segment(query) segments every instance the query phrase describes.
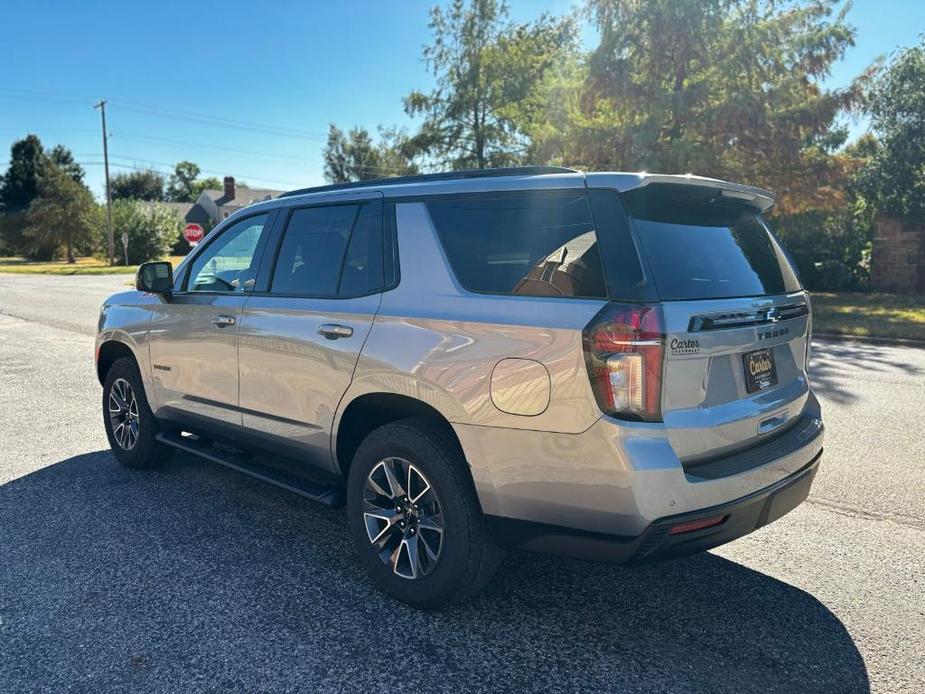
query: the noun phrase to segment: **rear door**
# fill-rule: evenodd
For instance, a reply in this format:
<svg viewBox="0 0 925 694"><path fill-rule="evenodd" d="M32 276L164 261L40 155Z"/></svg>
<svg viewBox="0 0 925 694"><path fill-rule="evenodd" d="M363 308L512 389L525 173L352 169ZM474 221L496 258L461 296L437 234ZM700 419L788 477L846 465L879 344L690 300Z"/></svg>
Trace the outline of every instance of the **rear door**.
<svg viewBox="0 0 925 694"><path fill-rule="evenodd" d="M267 444L324 469L334 470L330 449L330 433L337 405L350 383L361 350L379 306L383 282L383 217L381 196L366 199L293 208L282 212L281 232L273 242L274 252L268 257L269 291L253 293L245 305L239 333L240 402L245 430Z"/></svg>
<svg viewBox="0 0 925 694"><path fill-rule="evenodd" d="M715 190L683 185L651 185L623 195L637 240L662 303L666 334L662 413L672 444L682 461L691 462L749 447L769 435L781 432L799 419L809 392L805 360L809 321L809 302L788 259L753 207L723 197Z"/></svg>

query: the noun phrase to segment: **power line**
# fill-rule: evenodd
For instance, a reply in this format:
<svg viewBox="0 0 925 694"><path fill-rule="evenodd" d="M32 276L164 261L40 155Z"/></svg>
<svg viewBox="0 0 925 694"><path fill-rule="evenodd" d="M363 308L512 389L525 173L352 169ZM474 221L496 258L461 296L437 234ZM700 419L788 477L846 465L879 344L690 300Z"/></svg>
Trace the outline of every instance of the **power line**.
<svg viewBox="0 0 925 694"><path fill-rule="evenodd" d="M274 160L285 160L317 164L324 164L323 159L291 155L275 154L219 145L200 143L161 137L136 134L116 133L110 136L117 139L123 139L144 142L174 144L190 149L198 149L204 151L219 151ZM356 167L364 170L386 174L391 174L405 173L401 170L382 167L361 165Z"/></svg>
<svg viewBox="0 0 925 694"><path fill-rule="evenodd" d="M224 128L277 136L292 137L314 140L327 140L327 134L316 133L286 126L234 119L148 104L118 99L109 99L108 103L119 106L124 109L152 116L172 119ZM0 88L0 97L23 99L34 99L79 104L94 103L94 100L82 97L26 90Z"/></svg>
<svg viewBox="0 0 925 694"><path fill-rule="evenodd" d="M25 90L2 88L0 91L0 98L29 99L66 102L85 105L93 103L93 99L82 97L72 96L54 93L47 93Z"/></svg>
<svg viewBox="0 0 925 694"><path fill-rule="evenodd" d="M275 136L316 140L327 140L327 135L281 126L209 115L136 102L110 99L107 103L119 105L123 109L157 117L185 121L222 128ZM274 155L258 151L200 143L195 143L152 136L126 134L120 137L140 141L161 142L231 153L248 156L280 160L301 161L306 163L321 164L323 160L292 155ZM0 97L25 98L84 104L93 101L79 96L46 93L34 91L0 88ZM353 167L371 173L384 175L404 173L400 170L374 166L361 165ZM245 174L239 174L243 177L287 185L301 185L301 184ZM203 172L224 176L224 172L202 169ZM157 165L173 168L173 164L150 162Z"/></svg>
<svg viewBox="0 0 925 694"><path fill-rule="evenodd" d="M173 174L175 165L170 163L153 161L140 158L118 155L112 155L111 159L121 159L133 162L133 164L124 164L111 161L110 166L131 170L141 171L154 170L166 174ZM304 182L295 182L268 178L235 172L240 178L288 186L302 186ZM203 173L221 176L227 175L228 172L208 169L199 169ZM82 166L90 166L103 165L103 162L77 161ZM97 154L82 154L76 156L100 156Z"/></svg>
<svg viewBox="0 0 925 694"><path fill-rule="evenodd" d="M123 101L112 101L122 108L143 114L230 129L276 136L291 137L322 141L327 139L327 134L319 134L288 127L226 118L201 114L156 106Z"/></svg>
<svg viewBox="0 0 925 694"><path fill-rule="evenodd" d="M54 126L30 126L29 128L9 127L0 127L0 131L9 132L35 132L75 133L88 133L97 134L99 129L91 128L61 128Z"/></svg>
<svg viewBox="0 0 925 694"><path fill-rule="evenodd" d="M181 146L190 149L198 149L204 151L219 151L263 158L297 161L309 163L321 163L320 159L293 155L271 154L270 153L219 145L214 145L203 143L199 143L156 136L143 135L117 132L111 136L117 139L142 142L172 144Z"/></svg>

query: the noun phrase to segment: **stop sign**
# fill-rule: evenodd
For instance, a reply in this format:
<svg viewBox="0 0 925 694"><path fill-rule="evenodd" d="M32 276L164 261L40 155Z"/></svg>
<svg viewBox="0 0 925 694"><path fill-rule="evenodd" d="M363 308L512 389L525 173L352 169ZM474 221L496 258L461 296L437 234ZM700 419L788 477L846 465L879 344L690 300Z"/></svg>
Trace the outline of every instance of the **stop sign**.
<svg viewBox="0 0 925 694"><path fill-rule="evenodd" d="M195 246L201 241L204 236L204 230L201 225L194 223L188 223L183 230L183 236L191 246Z"/></svg>

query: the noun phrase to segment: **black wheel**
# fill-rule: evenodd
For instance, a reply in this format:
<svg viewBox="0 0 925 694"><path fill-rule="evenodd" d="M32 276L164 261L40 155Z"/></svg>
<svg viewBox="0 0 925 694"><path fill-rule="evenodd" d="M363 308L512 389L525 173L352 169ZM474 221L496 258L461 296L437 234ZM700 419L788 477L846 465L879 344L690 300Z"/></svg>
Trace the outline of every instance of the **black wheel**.
<svg viewBox="0 0 925 694"><path fill-rule="evenodd" d="M158 429L158 424L147 402L140 374L133 359L123 358L114 362L107 374L103 390L103 411L106 433L113 453L120 463L132 468L150 468L164 463L172 456L174 449L155 440Z"/></svg>
<svg viewBox="0 0 925 694"><path fill-rule="evenodd" d="M393 597L418 607L434 608L465 599L482 589L492 578L503 558L503 553L489 537L463 455L444 424L425 419L406 419L377 428L361 443L351 466L347 488L347 508L351 532L362 560L376 584Z"/></svg>

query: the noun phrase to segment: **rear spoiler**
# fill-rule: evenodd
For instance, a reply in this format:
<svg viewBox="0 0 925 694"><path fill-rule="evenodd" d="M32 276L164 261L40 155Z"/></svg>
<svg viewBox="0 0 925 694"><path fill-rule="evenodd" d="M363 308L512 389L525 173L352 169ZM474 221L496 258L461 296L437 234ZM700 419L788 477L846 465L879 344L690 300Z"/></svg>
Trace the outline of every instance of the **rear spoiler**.
<svg viewBox="0 0 925 694"><path fill-rule="evenodd" d="M684 175L653 174L645 172L633 173L617 173L586 173L586 183L588 187L597 187L614 188L621 193L654 184L690 185L705 188L717 189L721 196L735 199L765 212L775 204L775 198L771 193L759 188L690 174Z"/></svg>

